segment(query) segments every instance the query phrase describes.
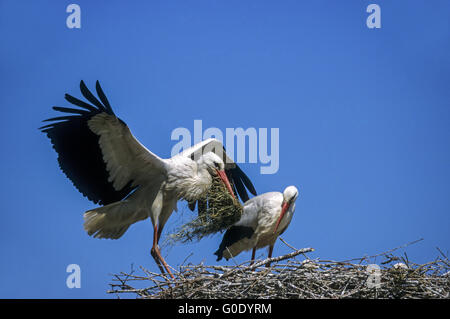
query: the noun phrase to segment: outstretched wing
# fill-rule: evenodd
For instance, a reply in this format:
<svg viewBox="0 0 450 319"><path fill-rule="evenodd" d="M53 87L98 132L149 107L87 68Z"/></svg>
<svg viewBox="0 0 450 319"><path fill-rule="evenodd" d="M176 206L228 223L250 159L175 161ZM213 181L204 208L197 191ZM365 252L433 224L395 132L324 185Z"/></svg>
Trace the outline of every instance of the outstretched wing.
<svg viewBox="0 0 450 319"><path fill-rule="evenodd" d="M217 155L222 158L225 164L225 171L234 191L235 195L240 197L243 202L246 202L249 198L247 190L253 195L257 195L256 191L251 181L245 173L240 168L226 153L226 151L223 145L218 139L210 138L195 145L181 152L178 156L184 156L189 157L193 160L197 160L202 155L208 152L213 152ZM199 201L198 205L199 209L200 214L206 206L205 203ZM189 202L189 208L194 212L196 203L194 202Z"/></svg>
<svg viewBox="0 0 450 319"><path fill-rule="evenodd" d="M106 205L123 199L139 186L160 178L166 173L165 161L146 149L131 133L127 125L115 115L98 81L96 83L97 98L89 91L82 80L80 84L81 93L91 104L66 94L64 99L80 108L53 107L54 110L68 114L44 120L51 123L40 128L49 138L57 154L60 168L82 194L95 203Z"/></svg>

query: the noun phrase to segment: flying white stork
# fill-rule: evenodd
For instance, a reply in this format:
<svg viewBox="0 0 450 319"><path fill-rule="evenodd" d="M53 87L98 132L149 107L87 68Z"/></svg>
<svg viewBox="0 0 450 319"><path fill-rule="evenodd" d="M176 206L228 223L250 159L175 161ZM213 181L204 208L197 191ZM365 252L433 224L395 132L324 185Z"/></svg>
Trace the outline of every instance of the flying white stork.
<svg viewBox="0 0 450 319"><path fill-rule="evenodd" d="M96 83L96 89L99 99L93 96L82 80L80 84L81 93L92 105L67 94L64 99L81 108L52 107L57 111L70 114L44 120L53 122L40 128L50 139L58 155L58 161L61 169L79 191L90 200L103 206L84 213L84 227L88 234L98 238L119 239L133 223L150 218L154 228L153 242L151 253L161 271L165 270L174 278L167 264L161 255L158 244L164 225L174 210L177 210L177 200L182 199L188 200L191 209L195 209L195 203L211 186L213 176L218 175L233 196L237 192L243 201L248 200L246 188L253 194L257 194L250 180L234 162L226 155L222 143L215 139L208 139L168 159L162 159L144 147L131 133L127 125L115 115L98 81Z"/></svg>
<svg viewBox="0 0 450 319"><path fill-rule="evenodd" d="M221 260L223 256L227 259L236 256L243 251L247 251L252 249L252 264L254 260L256 249L269 246L268 258L271 258L274 245L277 238L286 230L290 223L295 209L295 202L298 196L298 190L295 186L290 186L285 189L283 193L277 192L268 192L255 197L245 202L242 215L239 221L237 222L226 231L218 250L214 254L218 256L217 261Z"/></svg>

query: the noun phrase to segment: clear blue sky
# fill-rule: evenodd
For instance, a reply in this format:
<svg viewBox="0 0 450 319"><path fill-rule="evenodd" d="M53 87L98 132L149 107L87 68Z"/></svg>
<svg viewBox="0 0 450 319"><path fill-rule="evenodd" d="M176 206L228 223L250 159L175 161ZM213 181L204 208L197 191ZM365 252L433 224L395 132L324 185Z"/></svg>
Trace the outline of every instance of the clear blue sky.
<svg viewBox="0 0 450 319"><path fill-rule="evenodd" d="M438 256L437 247L448 252L450 241L450 147L450 1L445 1L210 1L4 1L0 3L1 163L0 274L0 297L71 298L113 298L105 293L113 273L130 270L131 264L158 271L150 255L152 232L150 220L133 225L119 241L91 239L83 230L83 212L96 206L80 195L58 168L56 156L48 140L38 129L41 120L53 116L52 105L68 106L63 93L80 96L78 85L82 78L91 89L99 79L117 114L126 122L140 141L159 156L168 157L175 142L169 138L175 127L193 128L193 121L201 118L204 127L280 128L280 169L276 175L259 175L260 164L242 164L259 192L282 191L287 185L296 185L301 191L293 221L283 237L294 247L315 247L312 258L343 259L379 253L419 238L425 239L406 250L411 260L424 263ZM162 248L169 265L177 266L190 254L189 262L216 264L214 253L222 237L215 236L194 244ZM66 6L71 3L79 4L82 11L82 28L78 30L66 28ZM371 30L366 27L366 6L374 2L381 6L382 29ZM73 263L81 265L81 289L67 289L66 284L66 266ZM187 220L191 215L184 203L179 203L180 212L173 214L165 233L181 218ZM291 250L279 241L273 253L279 256ZM236 260L248 260L251 254L243 253ZM266 257L266 250L261 250L258 257Z"/></svg>

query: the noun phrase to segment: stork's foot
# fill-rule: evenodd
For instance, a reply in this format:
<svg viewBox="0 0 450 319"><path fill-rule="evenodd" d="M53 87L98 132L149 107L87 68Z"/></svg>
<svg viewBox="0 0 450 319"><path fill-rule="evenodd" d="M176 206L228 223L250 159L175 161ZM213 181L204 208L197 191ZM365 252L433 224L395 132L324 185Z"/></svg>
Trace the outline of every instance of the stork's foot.
<svg viewBox="0 0 450 319"><path fill-rule="evenodd" d="M161 272L163 275L165 272L165 271L159 259L155 249L153 247L150 251L151 256L152 256Z"/></svg>
<svg viewBox="0 0 450 319"><path fill-rule="evenodd" d="M167 272L171 277L173 279L175 279L174 275L172 273L169 268L167 264L161 255L159 248L156 244L155 246L153 246L150 252L152 256L157 264L162 274L164 274L166 270Z"/></svg>

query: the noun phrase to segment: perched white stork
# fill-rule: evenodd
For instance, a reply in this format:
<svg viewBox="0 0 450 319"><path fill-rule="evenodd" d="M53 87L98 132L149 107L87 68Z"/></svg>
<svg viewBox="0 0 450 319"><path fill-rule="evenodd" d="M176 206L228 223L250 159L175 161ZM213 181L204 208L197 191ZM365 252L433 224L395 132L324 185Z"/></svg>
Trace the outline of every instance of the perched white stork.
<svg viewBox="0 0 450 319"><path fill-rule="evenodd" d="M255 257L256 248L257 249L269 246L268 258L271 258L274 245L277 238L286 230L290 223L295 209L295 202L298 196L298 190L295 186L290 186L285 189L283 193L277 192L268 192L255 197L245 202L241 219L228 229L225 234L219 248L214 254L218 256L217 261L221 260L223 256L227 259L236 256L243 251L247 251L252 249L252 264Z"/></svg>
<svg viewBox="0 0 450 319"><path fill-rule="evenodd" d="M249 200L246 188L253 194L257 194L250 180L226 154L222 145L217 139L208 139L169 159L162 159L144 147L131 133L125 122L116 117L98 81L96 83L96 89L99 99L93 96L82 80L80 84L81 93L92 105L67 94L65 100L81 108L52 107L54 110L70 114L45 120L53 122L40 128L50 139L58 155L58 161L61 169L80 192L90 200L103 206L84 213L84 227L88 234L98 238L119 239L133 223L150 218L154 228L153 242L151 253L162 272L166 271L174 278L161 254L158 244L164 225L174 210L177 211L177 200L184 199L189 202L192 210L195 206L195 201L205 194L211 185L213 176L218 175L232 195L237 191L242 200Z"/></svg>

